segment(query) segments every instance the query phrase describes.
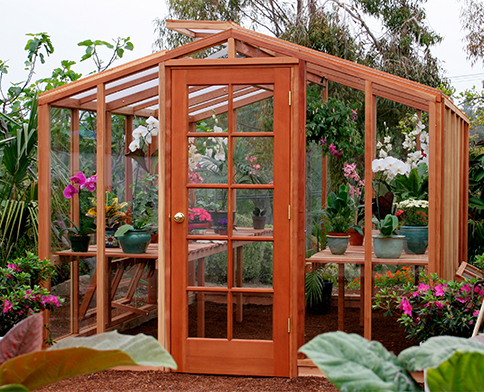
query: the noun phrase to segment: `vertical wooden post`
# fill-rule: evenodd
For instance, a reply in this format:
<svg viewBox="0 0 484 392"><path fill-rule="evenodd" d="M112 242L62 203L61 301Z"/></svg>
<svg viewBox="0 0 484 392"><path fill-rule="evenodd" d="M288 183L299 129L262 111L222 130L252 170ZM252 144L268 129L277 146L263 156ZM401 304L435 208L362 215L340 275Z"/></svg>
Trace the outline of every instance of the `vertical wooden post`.
<svg viewBox="0 0 484 392"><path fill-rule="evenodd" d="M107 139L106 135L107 131L107 126L106 122L107 118L105 96L105 87L102 83L97 85L97 152L96 156L97 170L97 187L96 191L97 205L97 217L96 221L97 227L97 268L96 266L97 275L96 279L97 285L96 299L97 309L97 334L105 332L106 328L106 322L109 315L109 285L108 266L105 254L105 248L103 245L105 242L105 208L101 208L105 205L106 177L105 173L106 167L106 149Z"/></svg>
<svg viewBox="0 0 484 392"><path fill-rule="evenodd" d="M235 59L236 57L235 40L234 38L228 38L228 58L231 59Z"/></svg>
<svg viewBox="0 0 484 392"><path fill-rule="evenodd" d="M371 341L372 314L371 316L372 307L372 239L371 235L372 231L372 195L373 197L372 182L373 177L372 168L372 162L375 152L376 124L376 97L373 95L372 82L365 80L365 228L366 238L365 242L364 287L359 288L364 291L364 337Z"/></svg>
<svg viewBox="0 0 484 392"><path fill-rule="evenodd" d="M132 189L130 185L133 183L132 158L128 157L124 157L125 167L125 201L132 201ZM133 123L133 115L128 115L125 119L125 153L130 153L129 145L132 141Z"/></svg>
<svg viewBox="0 0 484 392"><path fill-rule="evenodd" d="M322 160L322 164L321 171L322 175L321 186L321 208L324 209L327 205L327 183L328 179L327 172L328 167L327 166L327 156L323 153ZM324 78L323 84L323 88L322 101L323 103L327 102L329 94L328 89L328 80Z"/></svg>
<svg viewBox="0 0 484 392"><path fill-rule="evenodd" d="M70 267L71 289L70 296L71 318L70 322L71 328L71 333L75 334L79 334L79 318L78 314L79 308L79 259L76 259L71 262ZM79 140L79 109L71 109L71 132L70 155L70 170L72 176L80 170ZM80 226L80 204L79 193L71 199L70 210L71 219L76 225Z"/></svg>
<svg viewBox="0 0 484 392"><path fill-rule="evenodd" d="M106 112L105 129L105 137L104 139L105 143L104 147L105 155L105 168L104 166L105 184L106 190L112 192L112 161L111 157L112 153L111 149L112 141L112 118L110 112Z"/></svg>
<svg viewBox="0 0 484 392"><path fill-rule="evenodd" d="M166 259L165 255L170 246L167 235L169 221L168 216L166 193L166 166L167 160L166 147L166 124L167 120L166 111L166 70L164 62L159 64L159 102L158 117L159 123L158 146L159 155L158 166L158 197L158 276L158 340L166 349L170 349L168 333L169 329L167 313L170 309L166 305ZM169 163L167 167L172 167Z"/></svg>

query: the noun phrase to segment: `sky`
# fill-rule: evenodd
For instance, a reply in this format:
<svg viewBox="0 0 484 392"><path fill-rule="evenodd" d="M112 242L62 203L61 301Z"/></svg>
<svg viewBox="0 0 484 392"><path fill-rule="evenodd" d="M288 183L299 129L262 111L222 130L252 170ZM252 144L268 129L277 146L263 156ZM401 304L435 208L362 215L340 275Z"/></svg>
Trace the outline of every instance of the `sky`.
<svg viewBox="0 0 484 392"><path fill-rule="evenodd" d="M73 60L78 62L72 69L86 75L95 68L91 59L78 63L85 50L76 44L86 39L110 41L118 37L130 37L135 49L131 52L126 51L124 57L114 64L119 65L145 56L153 52L153 43L156 38L153 21L166 15L167 9L164 0L90 0L76 1L54 0L0 0L0 60L8 60L9 74L3 76L3 92L10 86L10 82L20 82L28 76L23 63L26 59L24 48L28 38L25 34L29 33L48 32L55 48L54 54L48 57L45 65L37 65L35 78L49 77L54 68L59 67L62 60ZM428 0L425 7L429 24L438 33L444 37L443 42L433 49L433 53L442 63L454 87L460 91L476 86L481 90L484 77L484 67L479 63L472 68L463 50L464 43L459 16L461 3L457 0ZM110 54L106 50L105 59Z"/></svg>

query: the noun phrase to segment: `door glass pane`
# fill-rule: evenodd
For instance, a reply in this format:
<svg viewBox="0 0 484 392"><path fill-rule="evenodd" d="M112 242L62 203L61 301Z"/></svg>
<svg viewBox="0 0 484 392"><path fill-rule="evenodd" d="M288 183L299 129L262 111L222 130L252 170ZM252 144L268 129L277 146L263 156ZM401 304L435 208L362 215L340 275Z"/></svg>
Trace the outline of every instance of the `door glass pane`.
<svg viewBox="0 0 484 392"><path fill-rule="evenodd" d="M233 339L245 339L268 340L272 340L273 322L273 293L233 293Z"/></svg>
<svg viewBox="0 0 484 392"><path fill-rule="evenodd" d="M235 144L233 154L234 178L234 183L239 184L269 184L273 183L273 137L240 137L235 139Z"/></svg>
<svg viewBox="0 0 484 392"><path fill-rule="evenodd" d="M228 105L228 85L214 85L212 86L189 86L189 120L190 118L189 132L227 132L228 128L228 117L227 113Z"/></svg>
<svg viewBox="0 0 484 392"><path fill-rule="evenodd" d="M248 243L244 241L233 241L234 254L233 258L234 268L234 287L255 288L272 288L273 278L273 242L263 241L252 242Z"/></svg>
<svg viewBox="0 0 484 392"><path fill-rule="evenodd" d="M214 189L212 188L188 188L188 195L189 204L188 213L188 222L187 229L189 235L225 235L228 234L222 230L228 230L228 218L227 208L228 202L228 188L222 188ZM232 222L236 222L236 216L234 212L232 215Z"/></svg>
<svg viewBox="0 0 484 392"><path fill-rule="evenodd" d="M227 184L228 172L228 137L204 137L196 138L192 137L188 139L188 181L191 185L200 183L207 184Z"/></svg>
<svg viewBox="0 0 484 392"><path fill-rule="evenodd" d="M194 286L227 287L227 275L228 245L227 241L200 241L191 241L188 245L189 249L188 260L188 286Z"/></svg>
<svg viewBox="0 0 484 392"><path fill-rule="evenodd" d="M234 105L237 109L236 114L237 123L236 128L236 132L273 132L273 84L260 86L234 86Z"/></svg>
<svg viewBox="0 0 484 392"><path fill-rule="evenodd" d="M219 292L202 292L188 291L188 302L189 306L188 313L188 337L209 338L227 338L227 294Z"/></svg>
<svg viewBox="0 0 484 392"><path fill-rule="evenodd" d="M236 189L236 230L233 235L247 235L247 233L259 236L272 236L273 218L273 189Z"/></svg>

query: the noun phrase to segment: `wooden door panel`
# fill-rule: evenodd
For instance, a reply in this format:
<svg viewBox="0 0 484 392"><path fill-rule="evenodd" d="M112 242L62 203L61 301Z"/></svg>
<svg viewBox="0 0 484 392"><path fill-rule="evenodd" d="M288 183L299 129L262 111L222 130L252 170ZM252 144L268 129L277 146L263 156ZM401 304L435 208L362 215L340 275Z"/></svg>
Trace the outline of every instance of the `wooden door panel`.
<svg viewBox="0 0 484 392"><path fill-rule="evenodd" d="M188 223L171 223L171 258L171 342L172 352L181 372L275 376L289 376L289 337L288 322L290 306L289 289L290 262L289 257L289 202L290 188L288 178L290 170L290 131L291 117L289 98L291 71L290 67L270 68L235 68L210 69L172 69L172 136L171 153L172 159L171 216L182 211L188 218L189 205L188 190L218 188L209 184L188 184L188 155L189 137L194 137L195 127L189 124L189 87L197 86L226 85L230 98L233 91L240 91L241 86L257 86L270 92L267 86L273 86L273 120L272 131L260 132L255 137L268 137L273 139L273 182L260 186L253 184L242 188L233 182L233 177L228 177L228 183L218 189L227 189L231 205L235 206L236 189L272 189L273 228L269 237L261 238L247 237L244 230L235 230L222 239L226 244L222 248L227 249L227 282L216 287L204 285L205 267L205 258L193 257L193 247L187 239ZM273 241L272 282L271 287L232 287L232 275L234 271L234 252L241 243L250 243ZM272 340L233 339L233 323L238 321L236 313L242 310L240 292L250 298L250 293L269 293L272 297ZM205 325L205 299L218 297L224 298L227 311L227 333L225 339L205 337L205 329L211 327ZM237 132L233 137L237 104L227 102L229 125L225 135L228 139L227 161L233 158L232 150L236 138L250 137ZM194 313L194 297L204 302L197 303L195 335L189 335L189 305ZM221 241L210 227L209 232L203 239L194 237L197 244ZM242 235L243 241L236 241L236 235ZM195 268L202 269L202 273L196 273Z"/></svg>

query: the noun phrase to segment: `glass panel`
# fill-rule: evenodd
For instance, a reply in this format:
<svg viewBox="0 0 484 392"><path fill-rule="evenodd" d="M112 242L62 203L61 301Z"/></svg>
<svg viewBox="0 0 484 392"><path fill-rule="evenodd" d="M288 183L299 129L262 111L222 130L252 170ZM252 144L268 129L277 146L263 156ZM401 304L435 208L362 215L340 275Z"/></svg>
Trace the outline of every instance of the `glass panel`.
<svg viewBox="0 0 484 392"><path fill-rule="evenodd" d="M194 241L188 244L189 249L188 262L188 286L195 286L227 287L228 243L225 241L203 241Z"/></svg>
<svg viewBox="0 0 484 392"><path fill-rule="evenodd" d="M211 86L189 86L189 117L197 122L190 122L190 132L227 132L228 128L228 116L227 112L228 102L228 85L215 85Z"/></svg>
<svg viewBox="0 0 484 392"><path fill-rule="evenodd" d="M228 137L201 137L199 138L189 138L188 145L188 181L191 185L200 183L207 184L227 184L228 172Z"/></svg>
<svg viewBox="0 0 484 392"><path fill-rule="evenodd" d="M188 291L188 337L211 338L227 338L227 294L218 292L200 292Z"/></svg>
<svg viewBox="0 0 484 392"><path fill-rule="evenodd" d="M227 204L228 189L189 188L188 193L189 206L188 215L189 221L187 226L188 234L193 235L211 235L222 234L218 228L227 230L228 223ZM234 212L233 220L235 223L236 217Z"/></svg>
<svg viewBox="0 0 484 392"><path fill-rule="evenodd" d="M255 234L259 236L272 236L273 216L273 189L236 189L236 201L237 223L234 235L240 235ZM264 232L259 230L265 230Z"/></svg>
<svg viewBox="0 0 484 392"><path fill-rule="evenodd" d="M234 183L241 184L273 184L273 137L242 137L235 139L235 143L233 155L234 177Z"/></svg>
<svg viewBox="0 0 484 392"><path fill-rule="evenodd" d="M234 293L233 306L233 339L245 339L272 340L273 322L273 293Z"/></svg>
<svg viewBox="0 0 484 392"><path fill-rule="evenodd" d="M249 243L240 241L233 241L234 255L233 259L234 267L234 287L267 288L272 288L273 276L273 242L253 242Z"/></svg>
<svg viewBox="0 0 484 392"><path fill-rule="evenodd" d="M273 90L273 85L267 85L265 86L234 86L234 99L235 107L238 107L237 102L244 99L253 100L259 100L242 107L237 109L236 123L236 132L273 132L273 96L266 98L268 94L272 94Z"/></svg>

